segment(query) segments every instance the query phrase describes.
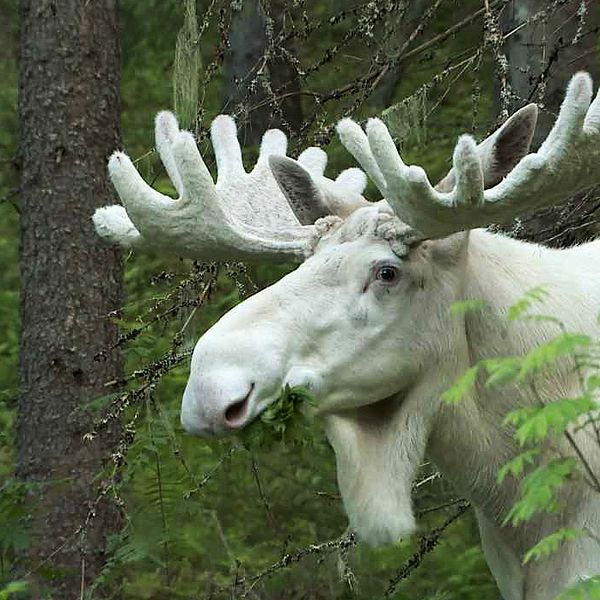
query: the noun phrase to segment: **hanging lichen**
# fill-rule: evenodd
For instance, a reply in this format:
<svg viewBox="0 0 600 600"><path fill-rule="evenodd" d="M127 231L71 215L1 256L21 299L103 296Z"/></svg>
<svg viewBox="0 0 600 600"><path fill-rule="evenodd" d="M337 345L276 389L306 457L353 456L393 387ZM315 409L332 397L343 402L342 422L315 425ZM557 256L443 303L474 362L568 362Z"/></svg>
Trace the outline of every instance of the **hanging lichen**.
<svg viewBox="0 0 600 600"><path fill-rule="evenodd" d="M196 0L185 0L185 15L183 25L177 36L173 73L173 83L174 107L181 125L186 128L193 127L198 107L199 80L201 67L201 59L196 11Z"/></svg>
<svg viewBox="0 0 600 600"><path fill-rule="evenodd" d="M427 131L426 125L427 117L427 86L422 86L415 93L398 103L393 105L382 112L381 117L387 125L390 132L397 141L401 147L413 145L421 145L425 143Z"/></svg>

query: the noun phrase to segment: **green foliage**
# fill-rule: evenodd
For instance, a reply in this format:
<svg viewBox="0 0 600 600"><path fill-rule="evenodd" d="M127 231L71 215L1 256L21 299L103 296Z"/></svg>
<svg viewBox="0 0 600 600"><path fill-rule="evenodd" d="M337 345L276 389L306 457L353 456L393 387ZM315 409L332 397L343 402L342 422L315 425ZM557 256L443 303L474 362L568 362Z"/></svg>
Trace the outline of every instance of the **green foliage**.
<svg viewBox="0 0 600 600"><path fill-rule="evenodd" d="M540 442L547 438L549 434L560 435L564 433L570 425L574 424L583 415L588 414L597 409L597 402L586 394L576 398L565 398L540 406L530 406L514 410L508 413L504 422L516 428L515 437L521 446L530 443Z"/></svg>
<svg viewBox="0 0 600 600"><path fill-rule="evenodd" d="M565 542L572 541L586 534L585 530L570 528L562 528L545 537L537 544L527 551L522 562L525 564L532 560L536 561L546 557L554 552Z"/></svg>
<svg viewBox="0 0 600 600"><path fill-rule="evenodd" d="M534 305L539 304L544 302L548 295L547 291L542 287L536 287L529 290L515 303L511 306L509 308L507 316L508 321L513 321L527 317L526 316L526 312L531 309Z"/></svg>
<svg viewBox="0 0 600 600"><path fill-rule="evenodd" d="M309 441L312 436L310 426L300 412L303 404L314 405L315 401L309 391L302 387L291 387L286 385L278 398L263 411L258 419L244 429L240 437L246 447L250 449L263 448L269 448L274 442L293 442L300 443Z"/></svg>
<svg viewBox="0 0 600 600"><path fill-rule="evenodd" d="M0 487L0 523L4 524L0 530L0 554L2 558L1 565L10 564L11 557L16 555L27 547L29 539L27 520L28 513L26 503L27 495L35 490L35 486L18 481L12 478L7 478Z"/></svg>
<svg viewBox="0 0 600 600"><path fill-rule="evenodd" d="M519 478L525 471L526 467L534 465L537 458L541 454L541 449L537 448L532 448L520 453L501 467L498 473L497 478L498 482L502 483L507 476L511 475L514 477Z"/></svg>
<svg viewBox="0 0 600 600"><path fill-rule="evenodd" d="M481 311L488 307L488 303L486 301L479 299L469 299L453 303L450 308L450 314L460 316L470 313L477 312Z"/></svg>
<svg viewBox="0 0 600 600"><path fill-rule="evenodd" d="M28 589L28 585L27 582L21 581L14 581L9 583L0 590L0 600L10 600L12 594L25 593Z"/></svg>
<svg viewBox="0 0 600 600"><path fill-rule="evenodd" d="M555 600L600 600L600 574L581 581L580 581L561 593Z"/></svg>
<svg viewBox="0 0 600 600"><path fill-rule="evenodd" d="M474 387L477 380L477 376L480 370L480 365L475 365L469 369L466 373L458 378L449 389L442 394L442 400L450 404L457 404L466 395L468 391Z"/></svg>
<svg viewBox="0 0 600 600"><path fill-rule="evenodd" d="M515 380L520 370L521 360L516 357L505 357L507 358L489 359L482 361L482 365L485 369L488 375L484 385L488 388L503 385Z"/></svg>
<svg viewBox="0 0 600 600"><path fill-rule="evenodd" d="M9 475L13 460L12 430L14 423L14 415L18 394L18 371L17 367L19 340L19 321L18 317L20 280L19 273L19 250L17 240L19 224L18 201L17 140L17 72L14 51L18 38L17 4L10 0L0 0L0 12L3 17L0 23L0 32L3 42L0 52L0 126L0 300L0 398L0 480Z"/></svg>
<svg viewBox="0 0 600 600"><path fill-rule="evenodd" d="M560 506L557 497L557 493L568 479L573 476L578 466L577 459L570 457L553 459L531 471L520 482L521 495L519 500L512 506L504 520L504 524L509 522L516 526L529 520L535 515L541 512L555 512Z"/></svg>
<svg viewBox="0 0 600 600"><path fill-rule="evenodd" d="M521 381L539 372L548 367L555 365L558 359L565 357L574 357L579 350L587 348L593 343L589 336L575 333L564 332L548 342L540 345L529 352L523 359L521 363L518 377Z"/></svg>
<svg viewBox="0 0 600 600"><path fill-rule="evenodd" d="M487 388L512 382L521 383L545 370L554 366L560 358L578 358L583 351L592 347L593 341L589 336L564 332L549 341L538 346L522 357L505 357L485 359L473 366L464 374L458 377L450 388L442 396L443 401L453 404L457 404L476 383L478 375L483 371L486 375L482 380ZM574 418L585 412L592 410L593 400L590 396L586 398L568 399L544 408L545 414L540 415L540 420L558 418L558 413L562 413L564 419ZM534 411L533 407L527 407L506 418L508 424L514 424L526 417L531 417ZM588 380L592 391L600 384L595 377Z"/></svg>

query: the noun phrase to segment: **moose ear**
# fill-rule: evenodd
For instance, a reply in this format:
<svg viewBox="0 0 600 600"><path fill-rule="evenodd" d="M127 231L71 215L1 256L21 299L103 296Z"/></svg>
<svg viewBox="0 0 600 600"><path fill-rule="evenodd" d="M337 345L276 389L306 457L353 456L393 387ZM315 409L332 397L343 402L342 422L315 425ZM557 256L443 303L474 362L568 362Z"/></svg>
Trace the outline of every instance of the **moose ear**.
<svg viewBox="0 0 600 600"><path fill-rule="evenodd" d="M303 225L311 225L318 219L330 214L321 192L312 179L310 174L297 162L284 156L276 155L270 155L269 164L274 177L298 220Z"/></svg>
<svg viewBox="0 0 600 600"><path fill-rule="evenodd" d="M538 110L536 104L529 104L512 115L500 128L478 145L477 151L481 161L484 178L484 185L486 189L494 186L500 182L529 151L536 125ZM454 168L435 186L436 191L449 192L454 188L455 182Z"/></svg>
<svg viewBox="0 0 600 600"><path fill-rule="evenodd" d="M423 256L427 263L433 263L445 269L454 267L464 263L467 251L469 235L470 231L466 231L458 232L442 238L426 239L412 247L409 256L418 259Z"/></svg>

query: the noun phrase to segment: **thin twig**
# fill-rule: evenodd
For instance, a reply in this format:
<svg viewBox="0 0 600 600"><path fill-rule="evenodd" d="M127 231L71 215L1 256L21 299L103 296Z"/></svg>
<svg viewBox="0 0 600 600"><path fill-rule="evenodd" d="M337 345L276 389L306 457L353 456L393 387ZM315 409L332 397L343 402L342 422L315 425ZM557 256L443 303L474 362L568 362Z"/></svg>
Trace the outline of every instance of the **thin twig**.
<svg viewBox="0 0 600 600"><path fill-rule="evenodd" d="M433 529L427 534L421 537L419 541L419 550L412 555L390 580L388 587L384 595L385 599L394 595L397 587L400 582L405 579L416 569L420 566L427 554L434 550L437 546L444 531L470 508L470 502L464 502L454 514L447 518L441 526Z"/></svg>

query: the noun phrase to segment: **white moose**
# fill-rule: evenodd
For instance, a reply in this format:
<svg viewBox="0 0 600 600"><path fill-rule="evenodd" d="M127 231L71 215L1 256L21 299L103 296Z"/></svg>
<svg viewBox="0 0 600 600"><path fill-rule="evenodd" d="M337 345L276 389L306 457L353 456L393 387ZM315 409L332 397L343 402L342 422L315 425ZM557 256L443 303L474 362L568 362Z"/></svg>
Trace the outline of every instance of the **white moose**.
<svg viewBox="0 0 600 600"><path fill-rule="evenodd" d="M543 311L560 318L568 330L597 335L600 306L600 242L594 242L565 250L552 250L474 228L510 219L527 210L549 205L600 181L600 95L592 102L592 81L582 72L572 79L555 126L538 151L527 155L538 112L533 104L522 109L479 146L470 136L459 137L450 174L434 189L421 167L405 166L383 122L372 118L365 131L347 118L337 125L340 138L375 183L386 200L371 204L362 197L366 177L356 168L342 173L334 182L323 176L327 156L320 149L308 148L296 162L285 157L286 137L276 129L265 134L258 163L250 174L244 172L233 120L220 115L211 126L219 177L215 186L190 133L180 131L172 114L160 113L156 125L157 148L180 197L175 201L148 187L124 153L112 155L109 172L124 205L100 208L93 217L98 233L125 246L154 247L201 259L304 259L294 272L232 309L197 342L181 410L182 425L191 433L209 435L243 427L276 399L285 383L311 388L337 458L339 484L350 523L361 539L377 544L394 541L416 529L409 495L417 467L426 453L475 507L485 555L505 600L549 600L568 584L600 572L600 547L590 536L565 545L545 561L522 565L522 555L542 537L562 527L587 528L596 539L600 536L600 502L596 493L582 481L574 481L565 493L565 508L515 528L500 524L519 494L514 480L497 484L498 468L519 451L502 418L513 408L539 402L526 387L486 388L481 382L455 407L440 401L441 394L472 365L484 358L524 354L557 334L554 324L540 321L506 325L506 309L537 284L551 293ZM579 381L567 363L546 374L537 389L545 402L577 393ZM576 440L593 469L599 468L600 452L587 430L580 430ZM468 299L486 300L487 311L451 316L450 305Z"/></svg>

